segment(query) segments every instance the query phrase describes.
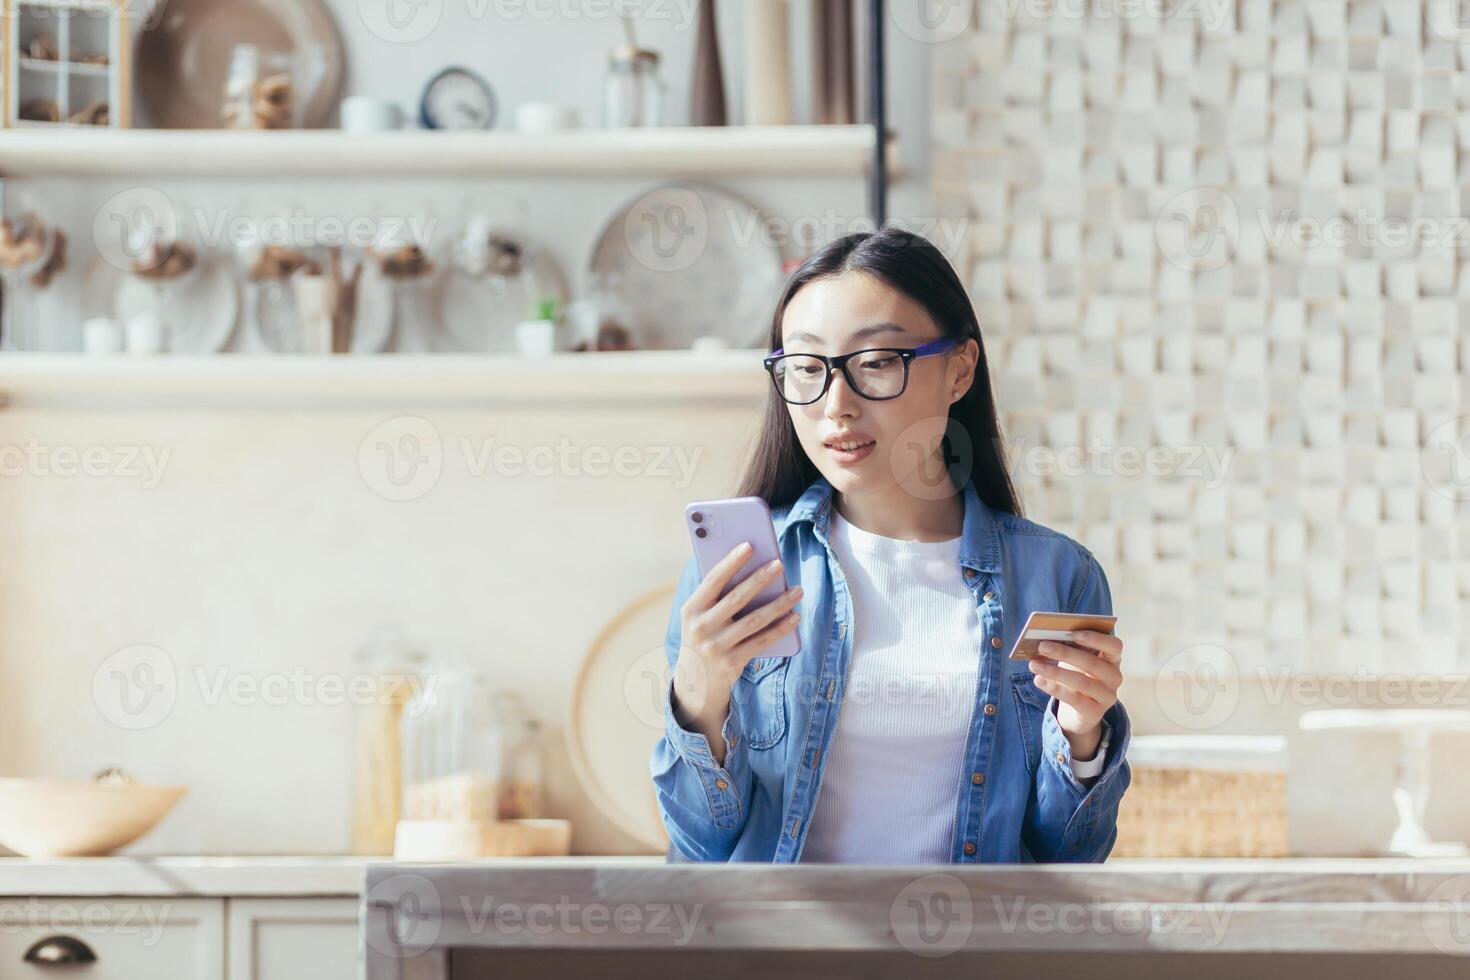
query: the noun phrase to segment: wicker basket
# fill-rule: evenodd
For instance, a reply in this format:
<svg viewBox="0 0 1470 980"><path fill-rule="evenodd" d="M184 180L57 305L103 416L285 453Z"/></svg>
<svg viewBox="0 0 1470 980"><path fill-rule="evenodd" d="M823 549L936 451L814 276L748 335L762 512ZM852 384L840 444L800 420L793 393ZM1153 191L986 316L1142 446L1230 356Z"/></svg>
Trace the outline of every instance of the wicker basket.
<svg viewBox="0 0 1470 980"><path fill-rule="evenodd" d="M1133 778L1120 806L1117 841L1110 856L1136 858L1193 857L1280 857L1288 855L1287 791L1283 741L1279 751L1259 739L1220 739L1231 744L1202 746L1200 739L1137 738L1129 759Z"/></svg>

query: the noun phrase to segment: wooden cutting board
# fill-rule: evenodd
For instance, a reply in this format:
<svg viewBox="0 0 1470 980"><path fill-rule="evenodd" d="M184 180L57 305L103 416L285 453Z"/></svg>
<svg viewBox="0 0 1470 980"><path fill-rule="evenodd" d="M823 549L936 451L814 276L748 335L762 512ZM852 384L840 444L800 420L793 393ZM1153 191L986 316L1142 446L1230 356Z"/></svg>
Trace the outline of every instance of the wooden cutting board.
<svg viewBox="0 0 1470 980"><path fill-rule="evenodd" d="M656 853L665 853L669 843L659 812L649 769L651 751L663 732L663 694L670 676L663 642L677 585L670 583L631 601L602 629L587 653L574 683L567 728L569 751L578 780L605 818Z"/></svg>

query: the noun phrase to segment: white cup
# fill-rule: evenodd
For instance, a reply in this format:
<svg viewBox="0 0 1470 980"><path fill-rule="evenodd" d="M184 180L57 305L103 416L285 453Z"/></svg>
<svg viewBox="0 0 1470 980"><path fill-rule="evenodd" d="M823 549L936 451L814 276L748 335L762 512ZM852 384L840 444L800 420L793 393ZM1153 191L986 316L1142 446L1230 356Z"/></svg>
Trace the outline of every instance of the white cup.
<svg viewBox="0 0 1470 980"><path fill-rule="evenodd" d="M164 350L164 322L157 312L144 311L135 314L127 320L125 329L126 335L126 349L129 354L158 354Z"/></svg>
<svg viewBox="0 0 1470 980"><path fill-rule="evenodd" d="M519 105L515 111L516 129L523 133L536 135L578 128L578 114L574 108L551 102L530 102Z"/></svg>
<svg viewBox="0 0 1470 980"><path fill-rule="evenodd" d="M397 130L403 127L404 115L400 105L372 96L357 95L343 99L340 107L341 129L346 132L367 133Z"/></svg>
<svg viewBox="0 0 1470 980"><path fill-rule="evenodd" d="M83 322L83 350L90 355L103 355L121 353L124 348L124 338L123 329L117 320L107 317L95 317Z"/></svg>

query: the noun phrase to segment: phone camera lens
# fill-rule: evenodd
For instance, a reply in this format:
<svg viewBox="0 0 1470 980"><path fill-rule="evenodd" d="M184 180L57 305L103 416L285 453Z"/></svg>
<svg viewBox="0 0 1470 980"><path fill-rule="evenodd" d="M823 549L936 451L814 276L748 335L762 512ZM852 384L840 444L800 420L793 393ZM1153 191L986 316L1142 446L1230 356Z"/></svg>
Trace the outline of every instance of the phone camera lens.
<svg viewBox="0 0 1470 980"><path fill-rule="evenodd" d="M691 516L692 521L697 524L702 523L703 519L703 516L701 512L694 512Z"/></svg>
<svg viewBox="0 0 1470 980"><path fill-rule="evenodd" d="M705 528L701 527L695 529L695 536L702 539L706 537L708 532Z"/></svg>

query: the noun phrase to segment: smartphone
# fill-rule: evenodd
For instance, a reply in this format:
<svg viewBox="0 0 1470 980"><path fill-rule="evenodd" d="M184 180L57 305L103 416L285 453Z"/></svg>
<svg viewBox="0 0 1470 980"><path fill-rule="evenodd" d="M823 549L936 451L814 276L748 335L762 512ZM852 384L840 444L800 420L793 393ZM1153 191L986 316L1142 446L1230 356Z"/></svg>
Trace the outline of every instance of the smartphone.
<svg viewBox="0 0 1470 980"><path fill-rule="evenodd" d="M1043 658L1039 651L1039 644L1046 640L1066 643L1071 641L1071 631L1084 630L1113 635L1117 620L1116 616L1033 611L1028 618L1010 654L1010 659L1017 660L1050 659Z"/></svg>
<svg viewBox="0 0 1470 980"><path fill-rule="evenodd" d="M744 497L693 502L686 507L685 518L701 577L707 576L712 568L740 543L749 542L753 549L752 555L736 573L721 594L726 594L756 571L771 561L781 559L769 505L759 496ZM784 573L770 581L745 607L734 615L737 619L783 594L788 588ZM760 655L766 658L795 656L800 650L799 632L793 629Z"/></svg>

